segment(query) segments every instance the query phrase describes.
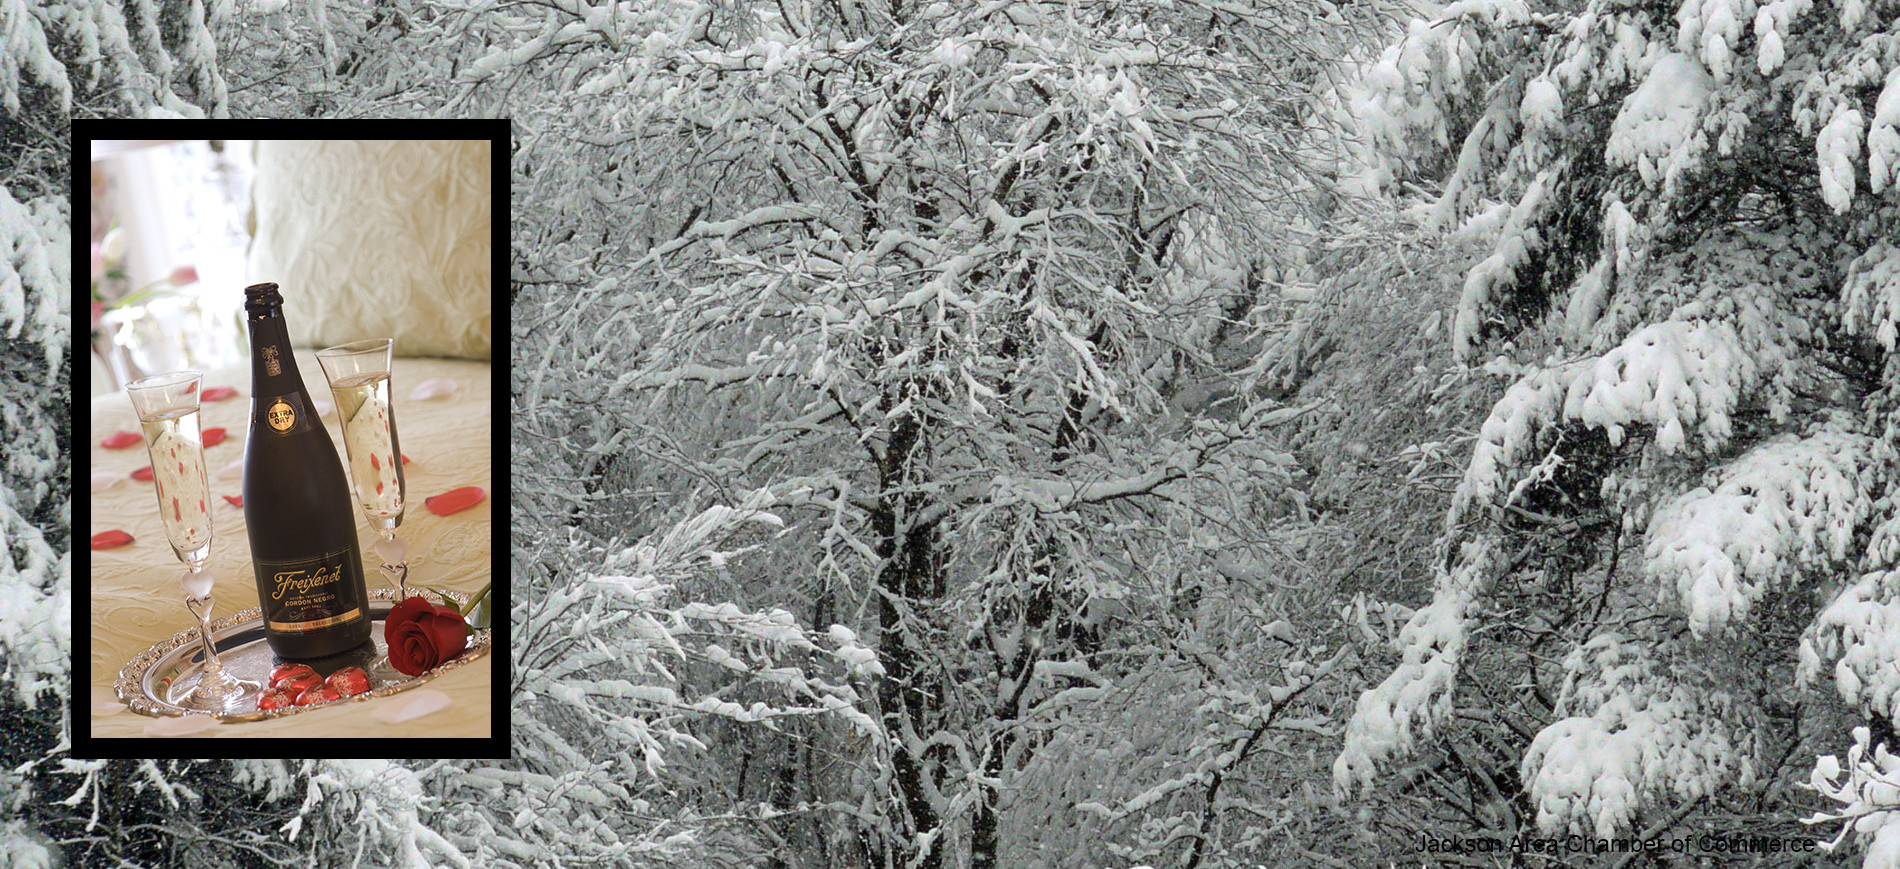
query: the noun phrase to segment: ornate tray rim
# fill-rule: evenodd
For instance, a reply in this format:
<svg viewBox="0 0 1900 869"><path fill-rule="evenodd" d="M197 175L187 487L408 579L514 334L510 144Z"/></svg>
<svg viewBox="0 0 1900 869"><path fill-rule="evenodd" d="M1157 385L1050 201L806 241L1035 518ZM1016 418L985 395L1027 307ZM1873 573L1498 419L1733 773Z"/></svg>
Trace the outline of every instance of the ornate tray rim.
<svg viewBox="0 0 1900 869"><path fill-rule="evenodd" d="M409 690L433 679L440 674L466 665L487 655L492 649L492 629L480 629L470 636L467 648L458 656L418 676L335 701L309 706L219 714L198 710L185 710L163 702L146 693L142 686L151 667L178 648L197 642L198 628L190 627L156 643L127 662L121 669L115 683L116 695L131 711L154 718L202 715L228 722L249 722L273 719L312 710L330 708L349 703L359 703ZM254 607L210 621L214 636L261 619L261 607ZM391 587L367 589L370 601L394 601L397 593ZM463 592L445 591L459 605L466 604L469 595ZM423 590L411 588L410 596L419 596Z"/></svg>

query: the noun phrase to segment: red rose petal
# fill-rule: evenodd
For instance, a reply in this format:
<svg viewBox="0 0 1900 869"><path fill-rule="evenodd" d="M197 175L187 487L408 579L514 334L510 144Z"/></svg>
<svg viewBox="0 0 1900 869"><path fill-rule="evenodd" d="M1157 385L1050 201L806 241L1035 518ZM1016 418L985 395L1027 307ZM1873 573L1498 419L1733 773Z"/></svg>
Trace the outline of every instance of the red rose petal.
<svg viewBox="0 0 1900 869"><path fill-rule="evenodd" d="M185 393L189 394L197 391L200 385L199 380L195 379L190 382Z"/></svg>
<svg viewBox="0 0 1900 869"><path fill-rule="evenodd" d="M460 615L451 611L449 615L439 615L418 620L434 643L437 654L437 663L454 658L464 650L468 635L466 623Z"/></svg>
<svg viewBox="0 0 1900 869"><path fill-rule="evenodd" d="M203 445L207 447L216 445L224 440L227 433L225 428L219 427L214 427L203 430L202 437Z"/></svg>
<svg viewBox="0 0 1900 869"><path fill-rule="evenodd" d="M373 469L380 470L380 464L378 456L372 452L371 459Z"/></svg>
<svg viewBox="0 0 1900 869"><path fill-rule="evenodd" d="M430 602L418 595L412 595L394 606L386 619L386 626L407 619L413 619L416 614L430 611Z"/></svg>
<svg viewBox="0 0 1900 869"><path fill-rule="evenodd" d="M131 476L135 479L146 481L152 481L154 478L152 467L148 465L132 472Z"/></svg>
<svg viewBox="0 0 1900 869"><path fill-rule="evenodd" d="M111 449L122 449L142 442L142 436L136 433L116 431L102 441L102 446Z"/></svg>
<svg viewBox="0 0 1900 869"><path fill-rule="evenodd" d="M467 637L463 619L453 608L437 605L417 596L398 603L385 619L385 637L390 663L399 671L412 676L419 675L460 654L465 649Z"/></svg>
<svg viewBox="0 0 1900 869"><path fill-rule="evenodd" d="M209 401L214 401L226 399L236 395L238 391L232 387L215 387L204 390L202 396L202 400Z"/></svg>
<svg viewBox="0 0 1900 869"><path fill-rule="evenodd" d="M222 496L226 501L230 503L235 507L243 507L242 496L239 496Z"/></svg>
<svg viewBox="0 0 1900 869"><path fill-rule="evenodd" d="M479 503L485 497L484 492L480 487L468 486L425 499L425 504L429 510L437 515L449 515Z"/></svg>
<svg viewBox="0 0 1900 869"><path fill-rule="evenodd" d="M134 537L121 530L113 530L93 535L91 539L91 548L95 550L99 549L112 548L129 544L134 542Z"/></svg>
<svg viewBox="0 0 1900 869"><path fill-rule="evenodd" d="M171 500L174 506L175 520L182 521L182 516L177 497L175 497Z"/></svg>
<svg viewBox="0 0 1900 869"><path fill-rule="evenodd" d="M402 460L404 464L411 463L411 459L405 454L402 455Z"/></svg>

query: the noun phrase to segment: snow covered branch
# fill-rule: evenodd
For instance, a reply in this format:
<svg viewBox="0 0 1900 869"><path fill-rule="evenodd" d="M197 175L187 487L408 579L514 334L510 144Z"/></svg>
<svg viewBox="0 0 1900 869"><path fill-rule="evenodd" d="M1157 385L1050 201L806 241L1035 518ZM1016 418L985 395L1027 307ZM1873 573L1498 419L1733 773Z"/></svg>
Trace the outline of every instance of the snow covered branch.
<svg viewBox="0 0 1900 869"><path fill-rule="evenodd" d="M1849 747L1845 767L1836 755L1818 757L1808 786L1838 804L1832 811L1819 813L1805 820L1808 824L1839 823L1841 827L1834 839L1823 846L1827 851L1837 850L1850 833L1865 844L1867 850L1860 869L1893 869L1900 866L1900 757L1890 744L1871 744L1870 728L1858 727L1853 730L1853 745Z"/></svg>

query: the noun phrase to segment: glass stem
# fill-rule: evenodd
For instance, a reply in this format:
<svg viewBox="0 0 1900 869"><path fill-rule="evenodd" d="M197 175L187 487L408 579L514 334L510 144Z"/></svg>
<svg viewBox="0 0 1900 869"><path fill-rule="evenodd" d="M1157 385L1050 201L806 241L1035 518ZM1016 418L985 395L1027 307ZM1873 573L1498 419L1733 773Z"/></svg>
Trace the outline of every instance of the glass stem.
<svg viewBox="0 0 1900 869"><path fill-rule="evenodd" d="M200 636L205 658L204 673L200 680L201 687L214 685L222 673L221 663L210 637L209 618L212 608L212 600L208 595L203 601L203 610L194 610L199 619L201 629Z"/></svg>
<svg viewBox="0 0 1900 869"><path fill-rule="evenodd" d="M382 565L382 568L395 585L397 589L396 602L406 600L409 596L406 589L406 576L409 569L406 560L394 564L386 562Z"/></svg>

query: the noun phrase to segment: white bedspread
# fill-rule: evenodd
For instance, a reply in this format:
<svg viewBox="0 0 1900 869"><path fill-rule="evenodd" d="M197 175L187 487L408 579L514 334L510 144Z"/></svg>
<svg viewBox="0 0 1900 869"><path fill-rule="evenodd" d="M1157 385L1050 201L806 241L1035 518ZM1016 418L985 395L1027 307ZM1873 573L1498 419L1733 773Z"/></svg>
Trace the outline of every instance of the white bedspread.
<svg viewBox="0 0 1900 869"><path fill-rule="evenodd" d="M405 468L408 502L399 535L409 543L410 584L473 593L491 580L493 559L489 500L450 516L438 517L424 507L424 498L471 484L491 493L490 364L460 360L401 358L394 361L392 394L403 452L413 461ZM119 529L137 538L131 546L91 552L90 582L74 591L90 598L90 625L74 633L90 645L92 698L108 699L120 668L134 655L194 623L176 579L183 568L170 549L158 515L153 483L130 478L129 473L150 463L143 441L124 449L104 449L100 443L114 431L140 432L128 399L122 392L93 399L90 471L109 471L125 476L115 486L91 495L89 535ZM406 694L308 712L265 722L217 726L193 735L224 737L404 737L481 738L490 736L491 688L495 656L509 654L500 636L486 659L445 673L425 686L451 695L450 708L400 725L386 725L369 716L380 706L402 701ZM214 542L210 567L217 578L214 618L257 605L243 510L223 500L242 493L240 476L222 476L219 471L242 458L249 408L249 364L207 372L203 387L236 386L237 397L203 404L202 426L227 428L228 439L205 450L213 505ZM89 719L91 737L141 737L148 717L127 711ZM296 352L300 373L318 401L333 402L311 350ZM451 396L423 401L407 399L416 384L433 377L449 377L458 387ZM358 527L370 587L387 584L371 550L376 538L358 512ZM334 408L324 419L341 457L344 452ZM81 734L89 724L74 722Z"/></svg>

